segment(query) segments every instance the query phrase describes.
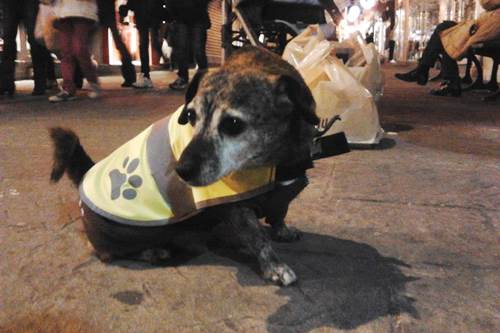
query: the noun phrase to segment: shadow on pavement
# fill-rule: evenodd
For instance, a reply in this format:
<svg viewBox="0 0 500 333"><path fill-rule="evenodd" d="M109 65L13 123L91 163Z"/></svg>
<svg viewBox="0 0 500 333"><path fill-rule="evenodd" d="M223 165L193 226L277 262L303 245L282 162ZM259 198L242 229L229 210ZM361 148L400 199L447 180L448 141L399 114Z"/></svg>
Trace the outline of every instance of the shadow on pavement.
<svg viewBox="0 0 500 333"><path fill-rule="evenodd" d="M338 329L353 329L381 317L406 313L415 318L420 318L413 304L415 300L405 295L405 284L417 279L405 276L400 268L409 266L403 262L393 258L383 256L374 248L366 244L315 233L304 233L301 241L294 243L273 243L273 246L282 260L294 270L298 277L298 282L291 286L278 289L277 293L289 301L267 318L268 332L277 332L291 329L297 332L306 332L314 328L327 327L334 327ZM234 248L221 246L221 241L209 242L210 254L200 256L179 253L164 266L191 265L231 265L236 262L238 282L243 286L254 286L267 284L260 277L260 273L256 261L245 253ZM158 267L131 261L116 261L115 264L132 269L154 269ZM247 266L251 268L257 275L250 274ZM221 256L231 260L221 260Z"/></svg>
<svg viewBox="0 0 500 333"><path fill-rule="evenodd" d="M390 149L395 147L397 143L394 139L386 138L382 138L378 144L349 144L349 147L354 150L385 150Z"/></svg>
<svg viewBox="0 0 500 333"><path fill-rule="evenodd" d="M280 245L276 247L283 260L292 266L300 280L295 287L279 289L278 293L289 298L289 302L268 318L268 332L277 332L286 327L298 332L306 332L312 329L322 327L334 327L340 329L352 329L381 317L403 313L407 313L416 318L420 317L413 305L414 300L404 295L406 283L417 279L404 275L400 268L410 266L396 259L382 256L376 249L366 244L341 239L325 235L306 233L301 242L284 247Z"/></svg>
<svg viewBox="0 0 500 333"><path fill-rule="evenodd" d="M416 318L420 317L413 305L414 300L404 295L406 283L417 279L403 275L399 267L410 267L397 259L381 256L376 249L366 244L313 233L304 233L302 240L296 243L288 244L274 243L274 247L283 261L293 268L298 277L298 282L290 287L280 288L276 293L290 300L267 319L269 332L280 332L284 329L299 332L307 332L315 328L325 327L334 327L340 329L352 329L381 317L403 313L407 313ZM256 269L255 263L249 257L239 256L233 251L215 250L215 253L252 266ZM245 286L250 281L240 270L238 274L239 282Z"/></svg>
<svg viewBox="0 0 500 333"><path fill-rule="evenodd" d="M384 131L389 132L397 132L397 133L401 132L405 132L410 131L414 129L414 126L408 125L409 124L393 123L384 123L381 125L384 130Z"/></svg>

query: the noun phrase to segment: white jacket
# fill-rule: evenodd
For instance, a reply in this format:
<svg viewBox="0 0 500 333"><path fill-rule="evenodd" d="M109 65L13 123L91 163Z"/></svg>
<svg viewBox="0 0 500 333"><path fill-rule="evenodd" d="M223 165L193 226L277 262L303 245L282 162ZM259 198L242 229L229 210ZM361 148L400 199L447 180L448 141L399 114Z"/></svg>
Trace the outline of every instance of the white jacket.
<svg viewBox="0 0 500 333"><path fill-rule="evenodd" d="M61 18L76 17L89 19L93 21L98 21L97 11L97 7L96 0L56 0L54 4L54 10L57 18Z"/></svg>

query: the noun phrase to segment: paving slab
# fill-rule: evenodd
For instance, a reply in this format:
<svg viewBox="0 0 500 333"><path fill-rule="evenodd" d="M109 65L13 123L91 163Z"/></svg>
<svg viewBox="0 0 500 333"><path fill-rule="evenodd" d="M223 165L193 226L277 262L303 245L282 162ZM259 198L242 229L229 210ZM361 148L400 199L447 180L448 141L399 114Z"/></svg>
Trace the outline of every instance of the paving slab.
<svg viewBox="0 0 500 333"><path fill-rule="evenodd" d="M174 111L183 101L182 94L167 90L167 84L175 78L172 72L153 72L154 90L121 89L119 77L103 77L104 96L98 100L88 100L82 92L80 100L55 105L47 102L46 98L29 96L31 85L21 81L16 99L0 99L0 332L354 332L358 333L475 332L495 333L500 331L499 275L500 171L500 106L481 102L481 93L469 93L460 98L428 96L429 88L395 81L392 74L409 68L386 65L386 92L379 104L380 120L387 133L380 146L318 161L315 168L309 172L310 184L290 208L287 222L305 232L302 241L290 244L274 244L278 254L298 273L298 283L286 288L266 283L260 278L256 265L245 253L215 245L198 255L162 268L125 260L104 264L95 258L83 234L75 190L66 178L57 185L49 184L52 152L46 129L52 126L73 127L90 155L98 161L154 121Z"/></svg>

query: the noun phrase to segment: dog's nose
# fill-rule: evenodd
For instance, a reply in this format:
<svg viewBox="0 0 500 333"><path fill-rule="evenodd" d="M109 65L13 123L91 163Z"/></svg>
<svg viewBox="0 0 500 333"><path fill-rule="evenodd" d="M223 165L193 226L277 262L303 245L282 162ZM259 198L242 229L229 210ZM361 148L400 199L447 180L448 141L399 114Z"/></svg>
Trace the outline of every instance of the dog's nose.
<svg viewBox="0 0 500 333"><path fill-rule="evenodd" d="M199 172L199 165L193 161L189 162L187 162L179 163L175 169L180 178L187 182L193 179Z"/></svg>

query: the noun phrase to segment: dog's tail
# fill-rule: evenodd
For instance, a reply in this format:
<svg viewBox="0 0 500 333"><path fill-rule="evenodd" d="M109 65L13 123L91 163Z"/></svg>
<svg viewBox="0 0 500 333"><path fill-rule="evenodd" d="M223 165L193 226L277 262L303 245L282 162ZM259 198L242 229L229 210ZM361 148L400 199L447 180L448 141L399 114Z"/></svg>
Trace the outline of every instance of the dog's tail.
<svg viewBox="0 0 500 333"><path fill-rule="evenodd" d="M58 182L65 172L75 185L78 186L86 172L95 164L87 154L81 145L78 137L73 131L58 127L48 129L54 145L54 159L53 166L50 178L53 183Z"/></svg>

